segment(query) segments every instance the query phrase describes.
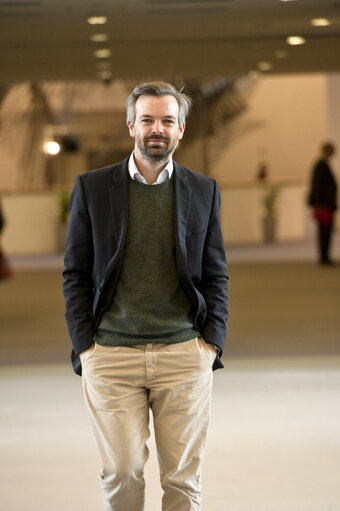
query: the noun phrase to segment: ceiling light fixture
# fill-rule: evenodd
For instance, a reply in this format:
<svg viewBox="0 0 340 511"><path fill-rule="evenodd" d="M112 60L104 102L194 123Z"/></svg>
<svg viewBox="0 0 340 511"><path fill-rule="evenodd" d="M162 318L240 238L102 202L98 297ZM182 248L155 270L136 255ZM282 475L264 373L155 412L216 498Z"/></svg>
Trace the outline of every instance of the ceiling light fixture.
<svg viewBox="0 0 340 511"><path fill-rule="evenodd" d="M311 20L311 24L316 27L322 27L329 26L331 23L329 19L323 18L316 18Z"/></svg>
<svg viewBox="0 0 340 511"><path fill-rule="evenodd" d="M93 16L89 18L88 17L87 21L90 25L94 25L98 24L101 25L106 23L107 21L107 17L105 16Z"/></svg>
<svg viewBox="0 0 340 511"><path fill-rule="evenodd" d="M108 41L109 37L108 34L103 33L101 34L97 33L99 34L94 34L90 36L91 41L96 42L104 42Z"/></svg>
<svg viewBox="0 0 340 511"><path fill-rule="evenodd" d="M60 152L61 146L60 148L60 144L55 141L49 140L44 145L44 152L47 154L52 155L56 155Z"/></svg>
<svg viewBox="0 0 340 511"><path fill-rule="evenodd" d="M306 43L306 39L300 36L290 36L286 38L286 40L287 44L295 46L296 45L302 45Z"/></svg>
<svg viewBox="0 0 340 511"><path fill-rule="evenodd" d="M111 50L107 48L103 48L94 51L93 54L96 58L107 58L111 56Z"/></svg>
<svg viewBox="0 0 340 511"><path fill-rule="evenodd" d="M262 61L263 62L259 62L257 66L260 71L264 71L264 72L272 70L274 66L270 62Z"/></svg>

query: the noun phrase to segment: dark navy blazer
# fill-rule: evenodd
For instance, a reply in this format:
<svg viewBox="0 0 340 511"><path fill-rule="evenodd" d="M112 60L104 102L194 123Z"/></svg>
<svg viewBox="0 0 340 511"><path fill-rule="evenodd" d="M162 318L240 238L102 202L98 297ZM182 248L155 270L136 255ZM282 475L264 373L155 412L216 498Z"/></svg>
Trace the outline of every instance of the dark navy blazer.
<svg viewBox="0 0 340 511"><path fill-rule="evenodd" d="M66 246L63 288L66 306L66 320L73 346L72 363L76 373L81 374L80 352L90 347L104 311L111 305L124 259L124 249L127 229L129 177L127 157L123 162L77 176L70 201L70 220ZM178 277L191 303L196 327L205 341L217 345L222 353L227 331L228 301L228 291L225 253L219 215L220 197L216 180L191 171L174 162L174 196L175 254ZM214 362L214 369L223 367L219 357Z"/></svg>

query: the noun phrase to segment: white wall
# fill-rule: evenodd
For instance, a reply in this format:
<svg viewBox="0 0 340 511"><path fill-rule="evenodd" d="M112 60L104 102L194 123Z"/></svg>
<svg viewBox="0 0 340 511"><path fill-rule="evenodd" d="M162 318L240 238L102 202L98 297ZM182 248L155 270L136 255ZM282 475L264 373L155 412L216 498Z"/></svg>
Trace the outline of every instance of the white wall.
<svg viewBox="0 0 340 511"><path fill-rule="evenodd" d="M338 190L340 193L340 74L332 74L328 76L328 92L327 90L328 103L329 134L329 139L335 143L337 147L337 151L332 159L332 168L336 176L338 185ZM340 227L340 200L338 194L338 209L336 219L336 224L339 229Z"/></svg>
<svg viewBox="0 0 340 511"><path fill-rule="evenodd" d="M261 153L265 152L270 177L299 177L305 179L309 173L311 163L317 154L320 143L328 136L329 129L328 110L328 77L324 75L289 75L285 76L271 76L263 78L257 82L250 98L248 110L231 125L230 129L240 135L232 138L233 142L222 152L214 169L214 174L224 180L247 180L255 177L259 163L263 158Z"/></svg>
<svg viewBox="0 0 340 511"><path fill-rule="evenodd" d="M259 186L237 186L233 187L223 187L221 190L221 214L222 228L225 240L227 244L234 243L258 243L263 241L264 237L262 228L264 213L262 202L266 189ZM280 187L277 204L276 241L286 241L299 240L305 238L307 221L306 216L308 213L305 203L306 189L304 185L289 185Z"/></svg>
<svg viewBox="0 0 340 511"><path fill-rule="evenodd" d="M2 199L2 204L6 220L6 225L2 236L1 243L6 254L11 255L24 255L51 254L59 251L59 227L58 216L59 212L58 201L58 194L54 192L36 193L29 193L5 195Z"/></svg>

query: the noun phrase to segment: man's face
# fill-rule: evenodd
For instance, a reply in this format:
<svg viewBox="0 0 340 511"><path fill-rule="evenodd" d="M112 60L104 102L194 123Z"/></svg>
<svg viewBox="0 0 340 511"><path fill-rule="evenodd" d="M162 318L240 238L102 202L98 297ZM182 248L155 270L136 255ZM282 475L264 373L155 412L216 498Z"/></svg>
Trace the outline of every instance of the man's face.
<svg viewBox="0 0 340 511"><path fill-rule="evenodd" d="M178 120L178 113L179 107L176 99L172 96L168 95L159 97L143 95L136 101L136 118L134 124L129 123L129 132L131 137L135 138L135 152L144 159L151 163L168 161L176 147L178 140L182 139L185 127L185 124L179 127Z"/></svg>

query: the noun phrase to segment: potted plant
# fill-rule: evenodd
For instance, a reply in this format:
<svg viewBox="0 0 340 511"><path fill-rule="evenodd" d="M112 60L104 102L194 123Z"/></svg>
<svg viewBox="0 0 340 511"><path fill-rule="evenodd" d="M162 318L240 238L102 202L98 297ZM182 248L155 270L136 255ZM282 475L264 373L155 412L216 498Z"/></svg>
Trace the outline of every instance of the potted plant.
<svg viewBox="0 0 340 511"><path fill-rule="evenodd" d="M59 211L58 238L58 250L64 251L65 248L69 216L69 201L70 195L68 191L62 190L58 196Z"/></svg>
<svg viewBox="0 0 340 511"><path fill-rule="evenodd" d="M264 207L265 213L262 220L263 224L263 238L265 243L271 243L275 242L276 238L276 212L277 200L279 193L279 188L276 186L271 186L266 189L262 199L262 202Z"/></svg>

